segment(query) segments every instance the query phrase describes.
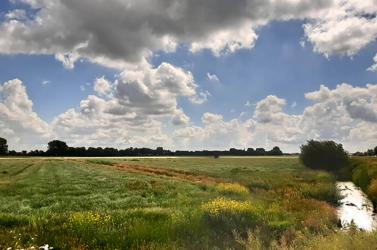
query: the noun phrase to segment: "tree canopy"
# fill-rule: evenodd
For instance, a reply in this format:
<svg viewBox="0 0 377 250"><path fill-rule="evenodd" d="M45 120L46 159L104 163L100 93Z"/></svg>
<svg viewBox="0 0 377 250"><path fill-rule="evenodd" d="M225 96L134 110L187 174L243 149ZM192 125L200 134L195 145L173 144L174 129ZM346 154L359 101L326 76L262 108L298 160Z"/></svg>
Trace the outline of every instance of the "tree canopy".
<svg viewBox="0 0 377 250"><path fill-rule="evenodd" d="M4 155L8 153L8 149L7 140L4 138L0 137L0 155Z"/></svg>
<svg viewBox="0 0 377 250"><path fill-rule="evenodd" d="M65 142L58 140L53 140L48 143L48 148L47 153L50 155L62 156L66 155L68 150L68 146Z"/></svg>
<svg viewBox="0 0 377 250"><path fill-rule="evenodd" d="M342 144L338 144L333 141L320 141L310 140L306 144L301 146L301 150L300 159L304 165L310 168L315 169L322 169L332 171L336 171L346 166L348 162L348 155L343 148Z"/></svg>

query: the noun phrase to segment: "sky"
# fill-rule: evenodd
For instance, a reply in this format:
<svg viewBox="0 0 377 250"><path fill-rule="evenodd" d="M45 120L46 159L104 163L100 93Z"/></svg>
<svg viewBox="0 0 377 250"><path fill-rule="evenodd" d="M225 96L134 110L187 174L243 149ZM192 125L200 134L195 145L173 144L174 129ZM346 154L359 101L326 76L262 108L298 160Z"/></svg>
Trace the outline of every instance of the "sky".
<svg viewBox="0 0 377 250"><path fill-rule="evenodd" d="M364 151L377 145L377 0L283 0L279 1L265 0L96 0L5 0L0 2L0 102L0 137L7 138L10 149L20 150L45 149L49 140L56 139L66 141L70 146L151 147L186 150L219 149L279 146L284 152L298 152L300 146L308 140L334 140L343 144L347 151Z"/></svg>

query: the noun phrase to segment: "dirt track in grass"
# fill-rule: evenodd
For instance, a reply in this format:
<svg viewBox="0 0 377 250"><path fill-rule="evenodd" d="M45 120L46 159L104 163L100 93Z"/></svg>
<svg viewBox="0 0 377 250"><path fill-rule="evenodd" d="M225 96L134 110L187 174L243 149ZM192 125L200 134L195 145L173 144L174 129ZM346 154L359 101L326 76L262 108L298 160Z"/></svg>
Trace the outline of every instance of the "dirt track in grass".
<svg viewBox="0 0 377 250"><path fill-rule="evenodd" d="M165 168L160 168L142 166L138 165L118 164L115 166L118 168L129 172L146 174L151 175L167 177L172 178L183 181L187 181L189 182L207 184L212 185L225 182L223 179L215 178L207 176L200 175L196 175L188 172L177 170Z"/></svg>

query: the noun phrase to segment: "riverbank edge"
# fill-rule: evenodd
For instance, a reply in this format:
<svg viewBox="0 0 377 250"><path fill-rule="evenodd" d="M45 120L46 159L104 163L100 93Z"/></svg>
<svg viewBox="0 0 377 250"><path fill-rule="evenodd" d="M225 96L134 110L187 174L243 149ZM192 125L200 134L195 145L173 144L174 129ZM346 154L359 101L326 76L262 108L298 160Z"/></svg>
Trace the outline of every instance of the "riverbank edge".
<svg viewBox="0 0 377 250"><path fill-rule="evenodd" d="M343 169L338 175L338 181L352 181L356 186L361 188L362 191L366 194L373 204L374 212L377 212L377 157L351 157L348 166Z"/></svg>

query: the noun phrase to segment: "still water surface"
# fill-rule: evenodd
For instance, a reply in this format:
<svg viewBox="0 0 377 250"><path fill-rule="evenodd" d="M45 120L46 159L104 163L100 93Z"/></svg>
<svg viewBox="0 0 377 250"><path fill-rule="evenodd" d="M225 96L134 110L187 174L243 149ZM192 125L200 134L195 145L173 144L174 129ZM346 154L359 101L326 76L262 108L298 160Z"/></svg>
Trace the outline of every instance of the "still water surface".
<svg viewBox="0 0 377 250"><path fill-rule="evenodd" d="M338 208L338 216L342 224L342 228L347 229L352 221L359 229L367 231L371 231L375 229L377 224L376 214L373 211L373 205L366 195L361 189L351 182L337 182L336 184L338 192L340 193L341 197L340 202L339 200L340 205Z"/></svg>

